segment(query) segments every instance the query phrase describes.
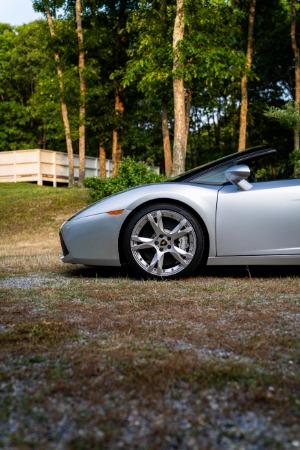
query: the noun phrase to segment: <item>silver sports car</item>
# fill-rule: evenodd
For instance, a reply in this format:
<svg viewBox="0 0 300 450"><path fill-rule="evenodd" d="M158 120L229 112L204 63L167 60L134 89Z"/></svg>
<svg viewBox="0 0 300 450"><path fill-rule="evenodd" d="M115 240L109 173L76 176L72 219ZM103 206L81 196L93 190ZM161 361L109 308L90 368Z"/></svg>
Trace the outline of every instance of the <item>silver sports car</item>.
<svg viewBox="0 0 300 450"><path fill-rule="evenodd" d="M254 148L228 156L185 173L166 182L139 186L106 198L91 205L76 214L63 224L60 231L62 250L62 262L67 263L100 266L117 266L125 264L138 276L154 278L172 278L190 275L200 264L217 265L300 265L300 180L295 178L276 180L273 166L267 161L277 150L267 146ZM264 178L267 173L271 173L271 181Z"/></svg>

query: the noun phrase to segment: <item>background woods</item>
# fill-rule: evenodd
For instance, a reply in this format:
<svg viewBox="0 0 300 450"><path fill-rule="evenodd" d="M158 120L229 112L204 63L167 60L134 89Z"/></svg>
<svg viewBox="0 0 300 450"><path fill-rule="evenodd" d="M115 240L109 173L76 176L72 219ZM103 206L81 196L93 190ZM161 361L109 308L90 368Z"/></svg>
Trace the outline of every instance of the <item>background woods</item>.
<svg viewBox="0 0 300 450"><path fill-rule="evenodd" d="M150 1L50 0L33 0L34 9L43 13L45 18L19 27L0 23L0 150L39 148L68 151L71 170L69 181L72 185L72 155L79 152L81 164L79 185L83 184L85 155L113 158L115 175L123 157L127 156L160 166L165 175L174 174L217 157L251 146L268 143L277 146L284 161L293 150L299 150L297 143L299 132L298 122L299 46L297 28L299 9L297 0L214 0L154 0ZM294 116L290 114L287 128L284 120L275 121L266 116L266 111L283 111L289 101L295 103Z"/></svg>

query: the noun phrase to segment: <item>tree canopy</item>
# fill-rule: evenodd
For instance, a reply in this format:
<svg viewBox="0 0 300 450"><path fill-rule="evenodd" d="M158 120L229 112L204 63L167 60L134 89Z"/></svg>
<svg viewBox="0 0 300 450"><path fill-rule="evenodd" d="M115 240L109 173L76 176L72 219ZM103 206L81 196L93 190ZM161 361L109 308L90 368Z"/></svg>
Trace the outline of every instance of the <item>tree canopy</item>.
<svg viewBox="0 0 300 450"><path fill-rule="evenodd" d="M162 172L170 172L170 163L166 158L166 142L171 153L176 143L176 99L174 95L174 79L182 80L181 94L184 98L185 137L183 142L186 169L238 150L241 95L241 78L247 73L248 104L247 125L247 147L268 143L277 146L285 158L293 149L293 130L271 119L265 113L268 108L276 111L295 98L295 60L290 37L291 17L289 0L257 0L253 33L253 50L251 67L247 66L246 58L250 0L180 0L184 30L174 51L173 41L178 2L174 0L133 1L85 0L80 1L81 10L82 41L78 41L78 19L75 0L33 0L33 7L46 15L44 19L16 27L0 23L0 151L33 148L43 148L66 151L65 131L61 111L62 95L67 105L74 151L79 152L81 134L84 129L85 154L98 157L100 147L105 149L108 158L114 155L114 139L117 139L119 154L160 166ZM46 17L47 7L52 15L56 31L55 38L51 37ZM62 70L64 90L60 92L57 70L58 63ZM79 67L79 45L84 57L84 66ZM84 115L82 89L85 85ZM59 63L54 58L55 51L59 56ZM300 11L296 8L296 21Z"/></svg>

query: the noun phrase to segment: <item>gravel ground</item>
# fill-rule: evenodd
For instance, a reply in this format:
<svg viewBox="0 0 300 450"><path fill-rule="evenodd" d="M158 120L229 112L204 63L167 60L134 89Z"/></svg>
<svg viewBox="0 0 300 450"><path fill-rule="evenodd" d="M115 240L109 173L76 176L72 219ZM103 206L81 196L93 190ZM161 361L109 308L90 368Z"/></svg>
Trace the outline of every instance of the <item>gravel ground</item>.
<svg viewBox="0 0 300 450"><path fill-rule="evenodd" d="M0 287L6 288L19 289L38 289L42 287L51 285L54 286L59 286L70 282L70 279L62 276L49 276L44 274L35 273L25 276L19 276L11 277L0 279Z"/></svg>

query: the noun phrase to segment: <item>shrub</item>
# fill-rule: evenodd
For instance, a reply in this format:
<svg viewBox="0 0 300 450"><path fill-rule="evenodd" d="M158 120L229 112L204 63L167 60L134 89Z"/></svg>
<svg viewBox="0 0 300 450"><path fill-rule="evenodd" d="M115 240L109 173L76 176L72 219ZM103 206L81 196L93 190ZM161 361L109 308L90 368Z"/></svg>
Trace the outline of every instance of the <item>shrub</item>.
<svg viewBox="0 0 300 450"><path fill-rule="evenodd" d="M121 163L118 170L118 175L110 178L102 178L94 177L86 178L85 182L85 186L89 189L89 193L92 200L95 201L108 196L129 188L143 184L153 183L163 181L164 179L163 175L158 175L154 170L141 163L137 162L129 157L125 157Z"/></svg>
<svg viewBox="0 0 300 450"><path fill-rule="evenodd" d="M294 175L297 179L298 178L300 177L300 150L294 150L290 155L290 162L292 166L293 164L294 170Z"/></svg>

